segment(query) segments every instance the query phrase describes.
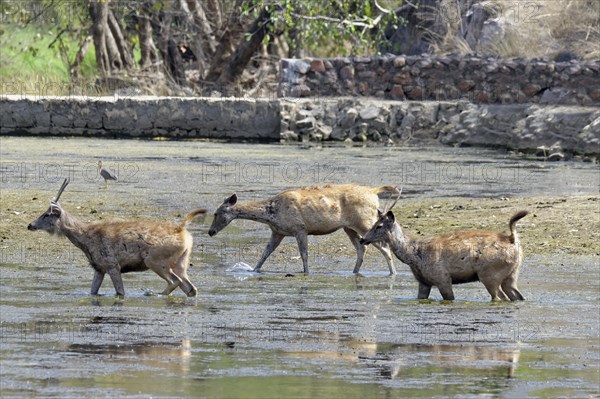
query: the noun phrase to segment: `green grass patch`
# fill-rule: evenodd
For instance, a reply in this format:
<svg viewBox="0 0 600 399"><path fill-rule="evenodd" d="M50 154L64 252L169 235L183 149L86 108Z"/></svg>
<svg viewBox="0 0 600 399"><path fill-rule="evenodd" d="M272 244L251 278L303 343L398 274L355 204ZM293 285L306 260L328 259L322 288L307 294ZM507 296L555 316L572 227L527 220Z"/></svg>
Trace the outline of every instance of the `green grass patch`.
<svg viewBox="0 0 600 399"><path fill-rule="evenodd" d="M0 29L0 78L2 94L69 95L69 85L71 81L67 63L60 51L58 41L50 48L49 46L60 31L56 28L49 28L31 25L23 26L15 24L1 24ZM96 78L96 67L94 47L91 45L81 66L81 75L84 80ZM79 41L70 34L64 33L61 37L67 48L69 60L73 61L79 48Z"/></svg>

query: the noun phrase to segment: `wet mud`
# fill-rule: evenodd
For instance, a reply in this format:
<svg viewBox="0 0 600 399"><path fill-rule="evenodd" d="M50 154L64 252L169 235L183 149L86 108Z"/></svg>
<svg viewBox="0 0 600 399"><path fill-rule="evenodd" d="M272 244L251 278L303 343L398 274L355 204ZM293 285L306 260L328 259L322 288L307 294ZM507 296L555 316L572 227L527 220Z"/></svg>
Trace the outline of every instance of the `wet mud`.
<svg viewBox="0 0 600 399"><path fill-rule="evenodd" d="M600 359L598 302L600 289L600 206L598 165L583 163L551 163L488 151L431 147L422 149L288 146L211 143L199 141L175 142L8 138L1 141L0 240L0 392L2 397L129 397L244 397L267 398L292 397L507 397L592 397L599 394ZM525 255L518 284L527 301L515 303L492 303L480 282L455 286L456 301L446 302L434 288L431 301L416 301L417 285L407 266L395 260L398 275L390 278L382 255L369 250L359 277L352 274L355 252L343 232L308 239L311 274L305 277L295 242L289 238L270 256L259 275L243 270L257 261L271 233L265 225L237 220L213 238L207 235L212 213L225 197L236 191L240 200L262 198L289 187L346 182L403 186L403 197L394 208L399 220L414 235L423 237L453 230L477 228L506 231L509 217L522 208L532 212L517 225ZM110 280L105 281L97 298L88 295L93 274L82 253L65 239L25 230L28 223L44 211L65 176L72 180L60 201L65 209L83 220L146 218L177 221L191 209L207 206L210 215L189 225L195 239L190 278L200 291L197 298L186 298L180 290L168 297L160 296L165 283L151 271L124 275L126 298L116 298ZM106 189L95 168L99 159L120 176Z"/></svg>

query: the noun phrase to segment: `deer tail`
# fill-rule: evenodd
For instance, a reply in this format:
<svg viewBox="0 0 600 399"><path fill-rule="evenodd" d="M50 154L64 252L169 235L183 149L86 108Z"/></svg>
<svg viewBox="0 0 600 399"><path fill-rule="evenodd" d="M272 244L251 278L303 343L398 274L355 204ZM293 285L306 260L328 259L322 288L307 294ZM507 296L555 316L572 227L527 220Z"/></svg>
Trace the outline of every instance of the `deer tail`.
<svg viewBox="0 0 600 399"><path fill-rule="evenodd" d="M195 217L200 214L204 214L208 211L205 209L197 209L187 214L182 222L180 223L179 227L180 229L184 229L189 222Z"/></svg>
<svg viewBox="0 0 600 399"><path fill-rule="evenodd" d="M513 215L509 222L509 226L511 234L511 238L515 239L514 238L516 234L516 222L526 216L529 212L526 210L522 210Z"/></svg>

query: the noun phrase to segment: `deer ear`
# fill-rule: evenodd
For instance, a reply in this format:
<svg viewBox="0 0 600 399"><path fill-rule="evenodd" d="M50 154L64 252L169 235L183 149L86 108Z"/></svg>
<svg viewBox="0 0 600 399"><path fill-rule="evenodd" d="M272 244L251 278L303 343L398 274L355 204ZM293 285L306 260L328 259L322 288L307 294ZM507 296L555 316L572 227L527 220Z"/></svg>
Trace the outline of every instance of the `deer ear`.
<svg viewBox="0 0 600 399"><path fill-rule="evenodd" d="M391 210L386 213L386 217L392 221L393 222L395 221L395 217L392 211Z"/></svg>
<svg viewBox="0 0 600 399"><path fill-rule="evenodd" d="M62 209L58 203L51 201L50 204L50 214L54 214L55 215L60 216L62 212Z"/></svg>
<svg viewBox="0 0 600 399"><path fill-rule="evenodd" d="M226 200L226 201L228 204L228 205L232 206L236 204L238 199L236 194L235 193Z"/></svg>
<svg viewBox="0 0 600 399"><path fill-rule="evenodd" d="M378 217L379 218L381 218L383 215L382 211L379 209L377 209Z"/></svg>

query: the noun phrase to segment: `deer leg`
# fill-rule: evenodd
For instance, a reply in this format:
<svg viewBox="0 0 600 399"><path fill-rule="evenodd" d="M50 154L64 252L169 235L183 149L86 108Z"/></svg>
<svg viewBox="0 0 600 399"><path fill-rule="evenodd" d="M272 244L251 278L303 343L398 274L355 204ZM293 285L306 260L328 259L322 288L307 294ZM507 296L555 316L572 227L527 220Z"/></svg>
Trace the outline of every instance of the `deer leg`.
<svg viewBox="0 0 600 399"><path fill-rule="evenodd" d="M181 286L182 284L182 280L174 273L169 271L164 274L166 275L159 274L168 284L167 288L161 292L161 295L170 295L176 288Z"/></svg>
<svg viewBox="0 0 600 399"><path fill-rule="evenodd" d="M419 283L418 294L418 299L428 299L430 294L431 288L431 286L421 283Z"/></svg>
<svg viewBox="0 0 600 399"><path fill-rule="evenodd" d="M97 270L95 270L91 288L91 295L98 295L99 290L104 278L105 274Z"/></svg>
<svg viewBox="0 0 600 399"><path fill-rule="evenodd" d="M172 272L170 266L173 262L168 258L161 258L156 257L152 258L146 258L145 263L148 268L152 270L167 282L168 285L162 293L161 291L161 295L168 295L174 290L182 285L182 280L179 276Z"/></svg>
<svg viewBox="0 0 600 399"><path fill-rule="evenodd" d="M451 283L449 284L443 284L438 286L438 289L444 300L454 300L455 298L452 287Z"/></svg>
<svg viewBox="0 0 600 399"><path fill-rule="evenodd" d="M504 291L501 287L498 287L498 297L503 301L509 301L509 299Z"/></svg>
<svg viewBox="0 0 600 399"><path fill-rule="evenodd" d="M517 287L517 281L515 277L515 272L507 278L502 282L501 286L503 291L507 294L511 301L524 300L523 296L520 292Z"/></svg>
<svg viewBox="0 0 600 399"><path fill-rule="evenodd" d="M506 296L498 284L488 281L483 281L484 280L480 281L482 282L491 296L491 301L496 301L507 300Z"/></svg>
<svg viewBox="0 0 600 399"><path fill-rule="evenodd" d="M304 230L300 232L295 235L297 242L301 258L302 258L303 264L304 273L309 275L308 256L308 239L307 234Z"/></svg>
<svg viewBox="0 0 600 399"><path fill-rule="evenodd" d="M442 298L447 301L453 301L454 299L454 292L452 289L452 278L448 275L445 276L447 277L440 278L441 282L435 285L439 288L438 289L442 295Z"/></svg>
<svg viewBox="0 0 600 399"><path fill-rule="evenodd" d="M435 272L431 274L437 274L437 277L433 280L434 284L438 289L444 301L445 300L454 300L455 298L453 291L452 284L452 278L446 270L441 270L436 264Z"/></svg>
<svg viewBox="0 0 600 399"><path fill-rule="evenodd" d="M344 227L344 231L350 239L357 252L357 257L355 265L353 272L354 274L358 274L363 262L364 256L366 252L366 247L360 243L360 237L358 233L351 229Z"/></svg>
<svg viewBox="0 0 600 399"><path fill-rule="evenodd" d="M379 250L383 255L386 260L390 274L395 276L396 272L395 268L393 264L393 259L391 255L391 250L390 250L388 245L380 245L379 243L375 243L372 245Z"/></svg>
<svg viewBox="0 0 600 399"><path fill-rule="evenodd" d="M187 272L188 264L189 266L190 251L186 250L180 257L173 268L173 273L177 275L181 280L182 283L180 287L186 294L189 298L197 295L197 288L193 285L189 279Z"/></svg>
<svg viewBox="0 0 600 399"><path fill-rule="evenodd" d="M114 267L109 269L107 273L108 273L110 277L116 291L116 295L121 297L125 297L125 292L120 271L116 268Z"/></svg>
<svg viewBox="0 0 600 399"><path fill-rule="evenodd" d="M270 240L262 254L261 258L253 270L258 273L266 260L270 255L279 245L285 236L274 232L273 231Z"/></svg>

